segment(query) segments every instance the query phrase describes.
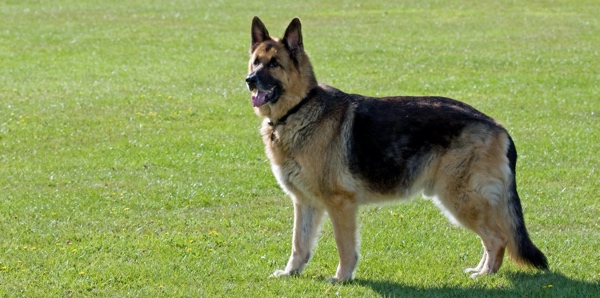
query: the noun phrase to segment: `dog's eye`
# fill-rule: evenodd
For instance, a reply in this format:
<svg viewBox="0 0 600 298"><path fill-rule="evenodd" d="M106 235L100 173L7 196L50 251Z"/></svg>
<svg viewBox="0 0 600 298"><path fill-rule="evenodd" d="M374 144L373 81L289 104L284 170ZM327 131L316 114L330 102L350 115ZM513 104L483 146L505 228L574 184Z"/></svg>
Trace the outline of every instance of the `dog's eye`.
<svg viewBox="0 0 600 298"><path fill-rule="evenodd" d="M259 59L254 59L253 64L255 66L257 66L259 63L260 62Z"/></svg>
<svg viewBox="0 0 600 298"><path fill-rule="evenodd" d="M269 67L274 68L279 67L280 65L275 59L271 59L269 63Z"/></svg>

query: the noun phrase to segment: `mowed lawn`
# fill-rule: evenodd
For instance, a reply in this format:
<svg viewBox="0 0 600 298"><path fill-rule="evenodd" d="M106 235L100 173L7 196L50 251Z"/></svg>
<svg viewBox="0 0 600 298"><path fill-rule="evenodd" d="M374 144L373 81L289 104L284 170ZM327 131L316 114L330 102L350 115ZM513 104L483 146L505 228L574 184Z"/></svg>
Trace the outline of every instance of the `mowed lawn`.
<svg viewBox="0 0 600 298"><path fill-rule="evenodd" d="M307 1L303 3L263 1L121 1L0 1L0 296L5 297L181 297L363 297L374 296L509 297L592 297L600 295L600 4L596 1L561 0L557 1ZM324 280L335 272L338 260L330 222L326 220L314 258L299 278L268 279L272 272L285 266L291 248L292 206L272 176L258 132L261 119L254 115L245 83L252 16L259 15L274 36L281 36L292 17L300 17L303 23L304 44L312 59L318 79L348 92L370 95L441 95L465 101L497 119L510 131L520 153L516 173L529 234L548 258L552 270L546 273L517 267L507 259L498 274L473 280L462 270L477 265L483 251L476 235L451 225L430 201L419 199L406 203L361 208L361 258L353 283L331 284Z"/></svg>

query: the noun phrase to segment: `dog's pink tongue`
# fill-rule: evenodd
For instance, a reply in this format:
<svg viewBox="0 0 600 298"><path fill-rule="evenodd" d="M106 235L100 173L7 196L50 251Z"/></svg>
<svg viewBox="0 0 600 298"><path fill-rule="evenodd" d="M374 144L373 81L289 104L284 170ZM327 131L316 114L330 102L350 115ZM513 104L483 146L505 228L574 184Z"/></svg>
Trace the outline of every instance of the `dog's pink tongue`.
<svg viewBox="0 0 600 298"><path fill-rule="evenodd" d="M257 91L257 92L252 94L252 101L253 107L258 107L264 104L266 98L266 94L265 92Z"/></svg>

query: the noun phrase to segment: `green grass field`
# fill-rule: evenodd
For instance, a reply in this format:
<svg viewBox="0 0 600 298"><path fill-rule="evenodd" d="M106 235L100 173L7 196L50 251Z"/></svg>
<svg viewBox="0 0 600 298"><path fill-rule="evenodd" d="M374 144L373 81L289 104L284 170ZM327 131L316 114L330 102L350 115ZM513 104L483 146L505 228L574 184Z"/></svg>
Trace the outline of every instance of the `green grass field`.
<svg viewBox="0 0 600 298"><path fill-rule="evenodd" d="M169 297L302 297L429 296L452 297L592 297L600 295L600 3L591 0L525 1L331 1L279 4L268 1L150 1L0 0L0 297L164 296ZM272 272L285 266L290 250L293 207L274 180L257 130L261 120L254 115L245 85L251 17L258 14L274 36L280 36L293 16L302 18L305 48L311 55L318 79L346 91L371 95L442 95L465 101L502 122L512 134L520 154L517 167L519 189L531 238L548 255L551 272L538 272L517 267L507 260L497 275L473 280L462 269L478 264L482 247L474 234L451 225L429 201L419 199L409 203L361 208L361 259L353 283L331 284L324 280L335 272L337 256L330 223L326 221L314 258L300 278L267 279Z"/></svg>

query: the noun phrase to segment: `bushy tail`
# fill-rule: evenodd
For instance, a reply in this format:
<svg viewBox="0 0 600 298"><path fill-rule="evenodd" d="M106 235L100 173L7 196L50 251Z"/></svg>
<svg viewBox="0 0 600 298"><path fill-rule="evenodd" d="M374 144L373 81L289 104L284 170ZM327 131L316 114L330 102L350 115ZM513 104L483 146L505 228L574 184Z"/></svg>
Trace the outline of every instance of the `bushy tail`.
<svg viewBox="0 0 600 298"><path fill-rule="evenodd" d="M514 143L509 136L509 147L507 153L509 163L513 176L510 183L509 190L509 199L508 201L509 213L512 220L512 229L513 227L512 239L509 239L507 248L509 256L518 263L534 267L538 269L546 270L549 269L548 262L546 256L534 245L529 236L525 224L520 199L517 191L516 180L516 168L517 152Z"/></svg>

